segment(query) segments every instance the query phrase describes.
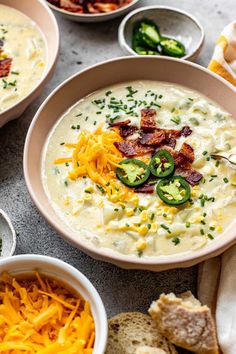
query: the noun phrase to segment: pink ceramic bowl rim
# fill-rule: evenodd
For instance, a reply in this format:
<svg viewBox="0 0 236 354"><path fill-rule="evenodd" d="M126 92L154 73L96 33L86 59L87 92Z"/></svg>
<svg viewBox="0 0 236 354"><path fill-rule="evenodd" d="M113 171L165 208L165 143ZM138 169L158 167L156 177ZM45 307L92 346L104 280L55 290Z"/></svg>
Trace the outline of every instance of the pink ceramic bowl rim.
<svg viewBox="0 0 236 354"><path fill-rule="evenodd" d="M0 273L6 271L14 275L28 273L38 269L44 274L60 279L76 290L90 302L92 312L95 323L96 335L94 350L94 354L104 354L107 342L108 330L107 317L104 305L99 294L93 285L85 275L75 268L67 263L56 258L42 255L30 254L25 254L23 255L18 255L11 257L0 259Z"/></svg>
<svg viewBox="0 0 236 354"><path fill-rule="evenodd" d="M186 267L191 266L213 256L218 255L235 243L236 239L236 221L231 224L223 234L228 234L220 238L220 246L217 242L213 242L206 247L196 251L190 251L183 253L178 253L173 255L161 256L156 256L139 258L132 255L124 255L114 251L112 249L98 248L89 243L73 239L69 231L62 230L57 224L57 222L44 211L44 207L38 200L37 194L32 186L29 174L30 169L28 162L29 147L32 133L34 130L36 122L40 117L40 113L51 99L54 96L69 82L77 76L79 76L97 67L110 63L120 61L129 61L150 59L150 56L146 56L138 57L131 56L127 57L122 57L108 60L92 66L77 73L72 76L59 85L49 96L40 107L32 121L26 138L24 150L24 159L23 164L25 181L33 202L50 225L65 239L76 247L95 258L115 264L125 268L138 269L161 270L169 269L179 267ZM194 68L204 72L208 75L213 77L222 83L222 88L225 86L234 93L236 99L236 89L232 84L200 65L183 60L163 57L164 58L153 58L150 60L161 61L170 61Z"/></svg>
<svg viewBox="0 0 236 354"><path fill-rule="evenodd" d="M115 15L121 13L125 10L127 10L131 7L138 3L141 0L132 0L131 3L128 4L117 9L116 10L105 13L87 14L81 13L83 14L78 13L74 13L60 8L50 3L46 0L45 0L50 8L62 14L69 15L72 17L77 18L89 18L93 19L98 18L104 18L104 20L108 19L113 15Z"/></svg>
<svg viewBox="0 0 236 354"><path fill-rule="evenodd" d="M51 19L51 23L53 24L55 35L55 41L57 49L54 53L53 59L50 66L47 61L47 67L42 77L35 87L24 97L22 99L12 106L0 113L0 119L2 114L3 115L4 115L9 112L14 108L21 105L24 101L28 99L28 97L33 95L35 93L45 80L50 74L57 60L59 52L60 40L60 36L58 24L54 15L51 9L45 4L44 0L34 0L41 4L48 13ZM30 18L31 20L35 22L33 18ZM43 34L44 34L40 27L38 26ZM48 46L47 48L47 52L49 50ZM0 0L0 4L1 4L1 0Z"/></svg>

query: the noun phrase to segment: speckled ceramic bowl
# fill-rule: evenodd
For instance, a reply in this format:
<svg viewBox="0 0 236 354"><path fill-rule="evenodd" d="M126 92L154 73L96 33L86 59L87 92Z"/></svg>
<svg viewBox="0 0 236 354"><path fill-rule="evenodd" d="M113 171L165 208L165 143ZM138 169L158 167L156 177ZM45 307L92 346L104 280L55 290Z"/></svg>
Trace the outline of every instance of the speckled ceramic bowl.
<svg viewBox="0 0 236 354"><path fill-rule="evenodd" d="M186 49L186 55L181 59L195 60L200 52L204 42L204 30L198 21L191 15L181 10L175 8L163 6L149 6L137 9L127 15L120 24L118 36L120 45L126 55L138 55L132 48L132 43L133 31L135 24L143 19L149 19L154 21L159 27L162 35L172 37L178 40L184 44Z"/></svg>
<svg viewBox="0 0 236 354"><path fill-rule="evenodd" d="M21 275L31 273L36 270L42 274L59 280L66 284L80 294L82 297L90 302L92 314L94 319L95 325L96 336L93 354L104 354L106 346L108 333L107 318L103 303L97 291L89 280L80 272L75 268L68 264L58 259L40 255L35 255L20 255L0 260L0 272L5 271L13 275Z"/></svg>
<svg viewBox="0 0 236 354"><path fill-rule="evenodd" d="M22 0L18 1L14 0L0 0L0 4L8 6L16 9L26 15L34 21L38 26L41 30L44 35L46 43L47 51L47 65L44 73L42 77L33 90L29 94L14 105L4 111L0 113L0 127L6 123L11 120L19 117L25 110L33 100L39 96L46 84L51 78L55 69L58 55L59 47L59 29L55 18L52 12L48 7L43 0L34 0L32 7L32 2L28 0Z"/></svg>
<svg viewBox="0 0 236 354"><path fill-rule="evenodd" d="M235 103L236 89L229 83L215 74L196 64L183 60L160 57L137 57L126 57L113 59L91 67L74 75L63 83L55 90L51 94L38 110L30 126L26 140L24 154L24 173L27 186L33 200L44 217L62 237L89 255L100 260L110 262L125 268L145 269L155 271L159 271L172 268L191 266L208 258L218 255L232 245L236 239L236 219L223 234L203 248L195 251L188 251L183 253L164 256L138 257L131 255L124 255L111 249L97 247L79 237L76 231L72 230L55 211L44 189L42 178L42 153L49 133L54 125L65 112L82 98L95 91L118 83L136 80L153 80L182 85L190 89L195 90L215 101L236 118L236 107Z"/></svg>
<svg viewBox="0 0 236 354"><path fill-rule="evenodd" d="M123 15L129 11L133 9L140 0L134 0L129 4L118 9L117 10L105 13L91 14L82 14L70 12L59 8L59 7L55 6L47 1L48 4L54 11L58 13L66 19L78 22L86 22L91 23L102 22L114 19L115 18Z"/></svg>
<svg viewBox="0 0 236 354"><path fill-rule="evenodd" d="M10 219L4 211L0 209L0 237L2 244L2 250L0 253L0 258L12 256L15 250L16 244L16 234Z"/></svg>

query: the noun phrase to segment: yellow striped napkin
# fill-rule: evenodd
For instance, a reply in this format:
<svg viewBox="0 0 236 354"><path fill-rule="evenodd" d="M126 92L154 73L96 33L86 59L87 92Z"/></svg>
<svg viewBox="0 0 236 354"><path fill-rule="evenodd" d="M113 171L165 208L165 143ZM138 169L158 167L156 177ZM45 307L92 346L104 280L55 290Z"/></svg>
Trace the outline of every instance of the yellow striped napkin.
<svg viewBox="0 0 236 354"><path fill-rule="evenodd" d="M221 35L218 40L214 51L212 59L208 67L210 70L221 76L236 86L236 20L224 28Z"/></svg>

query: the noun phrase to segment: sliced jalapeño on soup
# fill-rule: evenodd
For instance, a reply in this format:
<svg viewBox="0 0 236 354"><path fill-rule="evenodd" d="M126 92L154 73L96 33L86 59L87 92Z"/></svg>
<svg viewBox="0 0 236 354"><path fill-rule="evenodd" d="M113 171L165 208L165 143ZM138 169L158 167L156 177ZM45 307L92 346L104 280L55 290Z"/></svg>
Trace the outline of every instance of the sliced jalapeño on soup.
<svg viewBox="0 0 236 354"><path fill-rule="evenodd" d="M124 160L120 162L121 167L116 169L116 175L119 180L125 185L130 187L134 187L138 186L142 184L149 178L150 172L149 168L143 161L132 158L129 158Z"/></svg>
<svg viewBox="0 0 236 354"><path fill-rule="evenodd" d="M183 204L189 200L191 195L191 192L190 187L188 183L183 177L179 176L173 176L170 178L166 179L162 179L158 184L156 190L158 195L162 201L169 205L179 205Z"/></svg>
<svg viewBox="0 0 236 354"><path fill-rule="evenodd" d="M174 169L174 160L172 156L167 150L161 149L153 156L149 165L151 173L155 176L159 178L162 178L170 176L173 173Z"/></svg>

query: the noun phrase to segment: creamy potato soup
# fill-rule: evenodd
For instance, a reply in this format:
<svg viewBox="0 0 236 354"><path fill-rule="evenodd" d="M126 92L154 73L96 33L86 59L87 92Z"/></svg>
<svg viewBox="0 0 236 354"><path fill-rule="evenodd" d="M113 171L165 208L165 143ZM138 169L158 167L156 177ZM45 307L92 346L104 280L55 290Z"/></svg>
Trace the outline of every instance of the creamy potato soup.
<svg viewBox="0 0 236 354"><path fill-rule="evenodd" d="M236 126L231 116L225 112L216 104L200 94L180 86L154 81L135 81L120 84L98 91L81 100L62 116L49 134L42 160L42 179L47 194L54 209L67 225L77 233L77 237L91 242L97 247L108 248L121 253L138 257L164 255L197 250L214 241L236 217L236 171L224 160L218 160L211 154L236 152Z"/></svg>
<svg viewBox="0 0 236 354"><path fill-rule="evenodd" d="M25 15L17 10L0 4L0 113L4 111L25 97L34 88L41 78L44 72L46 64L46 58L47 54L45 42L43 35L35 23Z"/></svg>

